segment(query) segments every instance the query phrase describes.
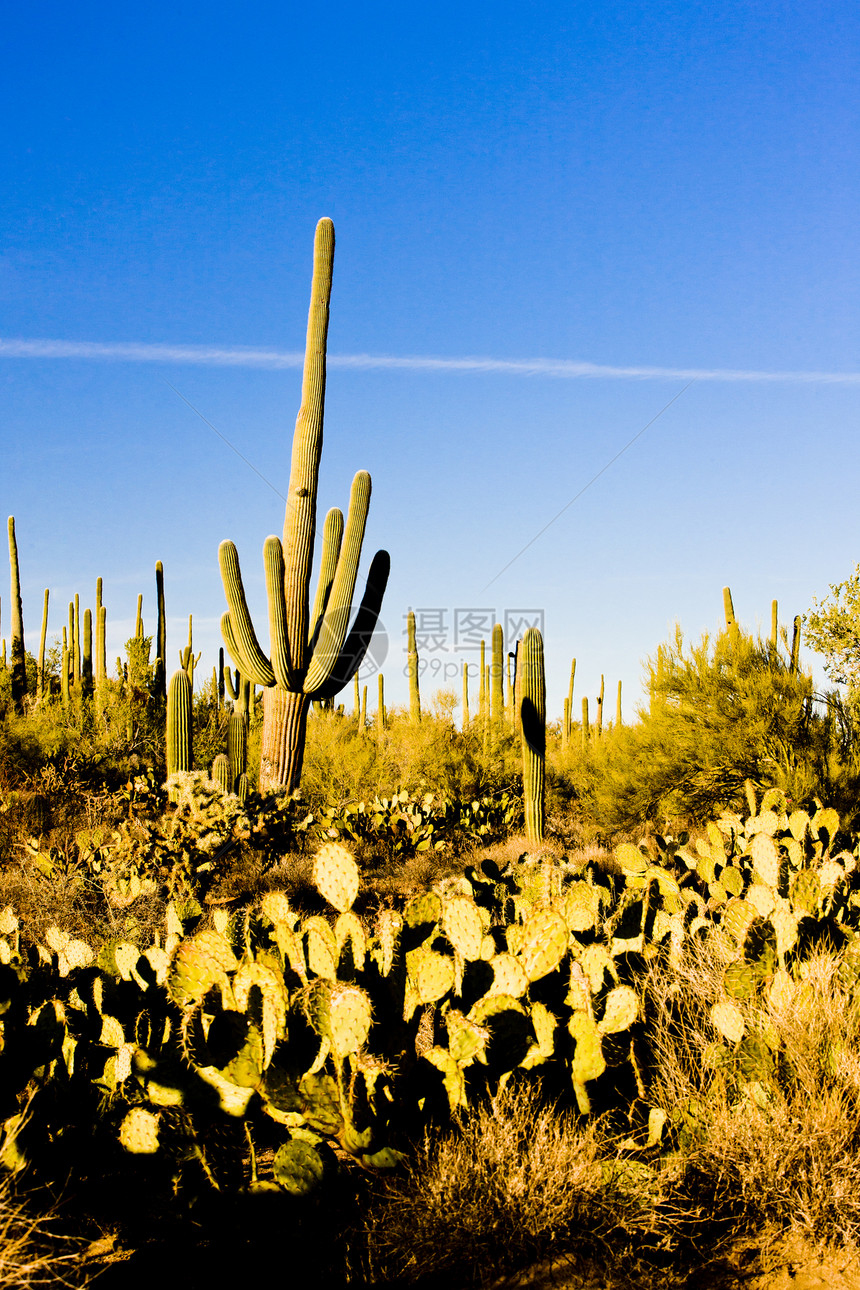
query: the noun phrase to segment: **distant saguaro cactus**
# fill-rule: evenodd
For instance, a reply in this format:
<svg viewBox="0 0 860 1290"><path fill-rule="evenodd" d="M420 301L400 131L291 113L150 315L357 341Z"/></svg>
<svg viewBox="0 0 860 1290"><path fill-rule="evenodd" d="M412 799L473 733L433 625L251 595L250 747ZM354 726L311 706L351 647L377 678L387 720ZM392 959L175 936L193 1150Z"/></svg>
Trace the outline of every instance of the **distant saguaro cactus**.
<svg viewBox="0 0 860 1290"><path fill-rule="evenodd" d="M166 756L168 776L178 772L191 771L193 762L192 732L193 728L192 687L187 671L183 667L173 674L168 687L166 721Z"/></svg>
<svg viewBox="0 0 860 1290"><path fill-rule="evenodd" d="M416 644L416 625L414 612L410 610L407 617L407 667L409 684L410 714L410 721L416 723L420 721L421 715L419 683L419 661Z"/></svg>
<svg viewBox="0 0 860 1290"><path fill-rule="evenodd" d="M540 631L536 628L528 628L523 638L521 646L522 655L520 693L520 714L522 738L523 784L526 835L530 843L538 844L543 840L544 828L545 753L546 741L546 693L543 643Z"/></svg>
<svg viewBox="0 0 860 1290"><path fill-rule="evenodd" d="M8 518L8 533L10 564L11 600L11 620L10 639L11 697L16 710L22 712L26 690L26 670L20 576L14 517Z"/></svg>

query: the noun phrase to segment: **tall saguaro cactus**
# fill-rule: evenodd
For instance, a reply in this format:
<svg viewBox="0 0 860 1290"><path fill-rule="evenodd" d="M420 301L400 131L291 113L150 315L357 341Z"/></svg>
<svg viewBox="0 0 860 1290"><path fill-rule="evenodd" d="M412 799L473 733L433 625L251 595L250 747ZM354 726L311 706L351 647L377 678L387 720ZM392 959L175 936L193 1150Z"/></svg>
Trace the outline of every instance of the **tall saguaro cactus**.
<svg viewBox="0 0 860 1290"><path fill-rule="evenodd" d="M13 703L17 711L23 711L26 688L26 663L24 641L22 604L19 566L14 517L8 518L8 535L10 562L11 616L10 641L11 695Z"/></svg>
<svg viewBox="0 0 860 1290"><path fill-rule="evenodd" d="M529 628L524 635L521 646L520 714L521 718L525 828L527 839L534 844L542 843L544 832L544 810L546 722L546 693L543 642L538 628Z"/></svg>
<svg viewBox="0 0 860 1290"><path fill-rule="evenodd" d="M295 429L283 538L267 537L263 550L269 611L270 658L260 648L247 606L236 547L229 540L220 544L219 559L228 607L221 624L226 648L244 676L265 688L260 777L261 788L299 786L307 718L311 701L332 698L357 672L375 627L391 564L387 552L378 552L371 565L366 590L349 635L347 631L370 498L371 477L362 470L354 478L345 526L342 512L335 508L326 515L316 596L311 610L310 591L319 468L322 447L326 373L326 348L334 250L334 228L330 219L322 219L317 226L301 403Z"/></svg>

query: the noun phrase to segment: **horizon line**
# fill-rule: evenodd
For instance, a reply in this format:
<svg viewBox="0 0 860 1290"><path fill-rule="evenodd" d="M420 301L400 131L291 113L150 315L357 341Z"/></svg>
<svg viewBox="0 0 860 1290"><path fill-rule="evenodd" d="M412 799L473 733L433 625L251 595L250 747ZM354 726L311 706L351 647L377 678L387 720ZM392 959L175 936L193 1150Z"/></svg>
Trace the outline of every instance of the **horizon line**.
<svg viewBox="0 0 860 1290"><path fill-rule="evenodd" d="M329 367L359 370L391 370L501 374L572 379L687 380L723 382L779 382L837 384L860 384L860 372L834 372L807 370L784 370L780 371L608 365L579 360L539 358L531 359L507 359L472 357L441 357L356 354L334 354L326 356ZM260 368L273 370L303 367L303 352L145 342L104 342L17 338L0 341L0 358L47 359L86 359L99 361L164 363L183 365Z"/></svg>

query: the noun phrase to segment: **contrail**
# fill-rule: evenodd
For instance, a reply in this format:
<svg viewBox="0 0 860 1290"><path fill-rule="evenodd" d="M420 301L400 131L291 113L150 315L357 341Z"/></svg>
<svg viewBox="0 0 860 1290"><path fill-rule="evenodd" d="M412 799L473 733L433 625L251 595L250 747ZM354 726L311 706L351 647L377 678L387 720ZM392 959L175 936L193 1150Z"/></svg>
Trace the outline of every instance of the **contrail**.
<svg viewBox="0 0 860 1290"><path fill-rule="evenodd" d="M569 379L654 380L741 383L860 384L860 372L792 370L770 371L735 369L605 365L576 360L538 358L532 359L457 358L358 354L328 355L329 367L362 370L402 370L407 371L480 373ZM130 342L97 342L42 339L0 339L0 358L39 359L65 359L278 369L302 367L303 353L249 348Z"/></svg>

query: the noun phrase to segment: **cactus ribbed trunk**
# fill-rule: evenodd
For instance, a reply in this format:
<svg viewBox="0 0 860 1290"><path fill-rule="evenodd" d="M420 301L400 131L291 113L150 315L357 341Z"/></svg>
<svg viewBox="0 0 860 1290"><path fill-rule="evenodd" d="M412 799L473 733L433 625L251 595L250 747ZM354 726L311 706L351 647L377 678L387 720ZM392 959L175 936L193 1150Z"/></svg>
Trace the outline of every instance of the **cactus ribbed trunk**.
<svg viewBox="0 0 860 1290"><path fill-rule="evenodd" d="M522 735L523 785L526 836L531 844L541 844L544 834L544 815L546 722L546 692L542 635L537 628L528 628L523 639L520 695L520 710Z"/></svg>
<svg viewBox="0 0 860 1290"><path fill-rule="evenodd" d="M582 702L582 726L581 730L582 742L582 747L585 751L588 746L590 732L589 727L589 716L588 701L587 697L583 697Z"/></svg>
<svg viewBox="0 0 860 1290"><path fill-rule="evenodd" d="M10 640L11 696L16 711L23 712L26 689L26 661L24 643L22 603L20 584L20 576L14 517L8 517L8 534L10 563L11 617Z"/></svg>
<svg viewBox="0 0 860 1290"><path fill-rule="evenodd" d="M463 731L467 730L470 718L469 709L468 663L464 661L463 666L462 714L462 727Z"/></svg>
<svg viewBox="0 0 860 1290"><path fill-rule="evenodd" d="M171 678L167 695L166 724L166 759L168 776L175 773L191 771L193 764L193 718L191 682L185 670L180 668ZM176 800L176 793L172 792L172 800Z"/></svg>
<svg viewBox="0 0 860 1290"><path fill-rule="evenodd" d="M597 700L597 712L596 725L598 738L602 734L603 724L603 713L605 690L605 684L604 675L601 673L601 681L599 694Z"/></svg>
<svg viewBox="0 0 860 1290"><path fill-rule="evenodd" d="M260 791L281 787L291 791L298 787L301 774L307 717L311 701L310 696L301 692L285 691L276 685L263 690L263 719L260 776Z"/></svg>
<svg viewBox="0 0 860 1290"><path fill-rule="evenodd" d="M230 773L230 791L238 791L236 786L240 776L246 771L247 763L247 719L245 714L235 711L228 717L227 744Z"/></svg>
<svg viewBox="0 0 860 1290"><path fill-rule="evenodd" d="M620 729L623 725L622 714L622 683L620 679L617 688L616 722L616 729Z"/></svg>

